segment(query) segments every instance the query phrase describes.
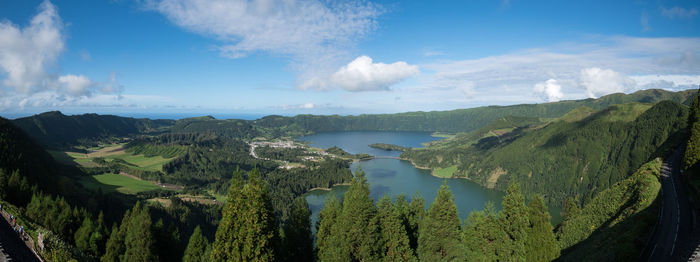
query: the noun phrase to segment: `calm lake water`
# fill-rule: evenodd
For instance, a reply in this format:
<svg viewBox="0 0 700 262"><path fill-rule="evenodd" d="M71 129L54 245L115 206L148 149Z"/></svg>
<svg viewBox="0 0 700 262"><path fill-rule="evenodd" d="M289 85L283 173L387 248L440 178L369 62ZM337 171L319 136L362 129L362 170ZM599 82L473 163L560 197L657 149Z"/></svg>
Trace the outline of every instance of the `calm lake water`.
<svg viewBox="0 0 700 262"><path fill-rule="evenodd" d="M400 194L406 195L409 201L412 196L419 191L426 201L426 209L435 198L439 188L445 181L454 195L460 218L465 219L473 210L482 210L487 202L492 201L498 210L504 193L494 190L487 189L475 183L465 179L444 179L432 176L429 171L415 168L410 162L394 159L383 159L379 158L355 163L350 166L353 172L358 168L364 170L370 186L370 196L376 200L385 195L389 195L393 199ZM432 136L425 132L326 132L300 138L300 140L310 142L313 147L327 148L337 146L350 153L366 153L376 156L398 156L401 152L374 149L367 145L374 143L383 143L394 144L406 147L421 147L422 143L440 139ZM347 186L335 186L329 191L316 190L307 194L306 198L312 211L312 223L316 221L326 198L331 194L335 194L340 200L347 189Z"/></svg>

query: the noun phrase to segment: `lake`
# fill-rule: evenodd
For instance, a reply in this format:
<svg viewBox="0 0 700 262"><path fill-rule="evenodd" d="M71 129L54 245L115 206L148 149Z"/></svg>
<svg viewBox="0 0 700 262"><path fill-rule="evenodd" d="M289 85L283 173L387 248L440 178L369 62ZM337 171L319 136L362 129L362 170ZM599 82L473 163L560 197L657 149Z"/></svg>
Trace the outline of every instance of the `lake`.
<svg viewBox="0 0 700 262"><path fill-rule="evenodd" d="M438 190L445 181L454 195L460 218L465 219L471 211L482 210L488 201L494 202L496 209L500 209L500 203L504 194L499 191L488 189L466 179L444 179L432 176L429 170L416 169L410 162L396 159L379 158L365 161L356 162L351 165L353 172L358 168L364 170L370 186L370 196L376 200L385 195L389 195L393 199L400 194L406 195L409 200L418 191L426 201L426 209L435 198ZM299 140L310 142L311 146L322 148L337 146L350 153L367 153L374 156L399 156L400 152L370 148L368 144L381 143L393 144L406 147L421 147L423 143L440 139L426 132L362 132L354 131L352 132L327 132L299 138ZM347 189L347 186L334 186L331 191L316 190L307 194L306 198L312 211L312 223L316 221L326 198L331 194L335 194L340 199Z"/></svg>

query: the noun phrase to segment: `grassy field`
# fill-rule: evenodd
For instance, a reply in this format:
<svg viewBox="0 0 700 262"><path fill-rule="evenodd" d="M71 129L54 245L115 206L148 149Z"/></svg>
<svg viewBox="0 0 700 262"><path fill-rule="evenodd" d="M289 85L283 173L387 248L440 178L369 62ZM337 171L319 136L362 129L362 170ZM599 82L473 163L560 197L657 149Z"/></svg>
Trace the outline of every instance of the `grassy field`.
<svg viewBox="0 0 700 262"><path fill-rule="evenodd" d="M433 171L433 175L434 175L441 178L451 178L456 170L457 170L457 166L455 165L445 168L437 168Z"/></svg>
<svg viewBox="0 0 700 262"><path fill-rule="evenodd" d="M455 136L455 134L443 133L439 132L435 132L430 135L433 137L446 138L450 138Z"/></svg>
<svg viewBox="0 0 700 262"><path fill-rule="evenodd" d="M121 175L109 173L111 174L106 174L83 177L78 181L84 186L89 189L94 190L101 188L103 192L114 192L114 191L126 194L135 194L141 192L161 189L162 188L150 182L136 179Z"/></svg>
<svg viewBox="0 0 700 262"><path fill-rule="evenodd" d="M227 195L222 194L218 194L213 191L209 190L208 193L215 198L218 202L225 203L226 200L227 202Z"/></svg>
<svg viewBox="0 0 700 262"><path fill-rule="evenodd" d="M134 155L125 153L118 155L113 155L105 157L105 161L110 161L114 159L121 159L129 163L134 165L133 167L140 170L149 171L158 171L162 169L162 165L170 161L175 158L164 158L160 156L147 157L143 155Z"/></svg>
<svg viewBox="0 0 700 262"><path fill-rule="evenodd" d="M93 161L94 158L101 157L107 161L111 161L115 159L121 159L130 164L134 168L145 171L157 171L161 170L163 165L175 158L165 158L161 156L157 156L147 157L143 155L126 153L123 147L124 144L115 144L98 148L89 148L93 151L89 153L69 152L49 151L56 161L65 164L77 164L83 166L91 167L96 165Z"/></svg>

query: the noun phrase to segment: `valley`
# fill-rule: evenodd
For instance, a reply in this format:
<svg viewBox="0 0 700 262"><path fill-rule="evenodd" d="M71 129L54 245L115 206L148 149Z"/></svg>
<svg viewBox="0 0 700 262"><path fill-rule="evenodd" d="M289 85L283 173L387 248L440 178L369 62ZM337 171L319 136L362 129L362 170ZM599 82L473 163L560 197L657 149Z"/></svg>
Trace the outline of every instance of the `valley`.
<svg viewBox="0 0 700 262"><path fill-rule="evenodd" d="M67 245L75 245L80 251L50 247L62 256L89 259L108 257L110 248L94 249L84 243L79 231L107 246L112 234L127 233L141 226L107 228L108 224L130 224L134 213L155 223L149 227L156 247L189 244L180 234L191 235L198 227L203 238L217 240L223 223L238 223L229 208L251 213L247 217L271 219L266 230L293 230L290 223L306 223L321 256L329 255L328 236L335 234L327 219L345 221L359 215L374 219L403 219L408 251L415 255L419 252L420 219L425 219L437 208L445 208L457 222L452 222L466 238L460 241L468 254L489 260L524 255L518 252L548 248L548 256L564 260L612 258L632 261L648 250L639 239L649 239L661 205L661 163L686 142L688 128L690 92L643 91L639 94L613 95L595 100L571 101L535 105L539 108L566 110L530 114L528 105L439 112L388 115L265 117L255 120L222 120L204 117L155 122L149 119L124 119L119 130L104 129L102 116L67 116L54 112L4 122L0 182L2 203L16 211L35 239L39 232L49 234ZM530 244L510 233L503 223L508 218L526 218L515 222L546 235L539 246L498 252L509 243ZM425 121L445 121L455 117L468 120L491 118L490 122L457 132L445 123L426 130ZM61 132L30 135L39 123L53 123ZM57 224L44 218L45 214L84 223ZM159 257L177 259L184 253L156 252ZM74 128L84 129L85 137L70 137ZM373 224L362 224L356 230L370 229ZM371 126L379 118L387 126ZM506 215L514 212L531 212L526 215ZM498 242L481 243L493 236ZM480 112L477 119L472 119L472 111ZM694 241L684 234L683 242ZM395 208L396 216L385 213ZM329 219L328 212L337 212Z"/></svg>

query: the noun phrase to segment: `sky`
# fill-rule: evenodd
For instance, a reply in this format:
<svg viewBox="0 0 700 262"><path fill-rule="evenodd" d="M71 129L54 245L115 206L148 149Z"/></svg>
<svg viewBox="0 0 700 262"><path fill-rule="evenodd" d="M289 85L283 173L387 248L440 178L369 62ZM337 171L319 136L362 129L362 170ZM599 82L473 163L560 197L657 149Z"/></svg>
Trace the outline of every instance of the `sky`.
<svg viewBox="0 0 700 262"><path fill-rule="evenodd" d="M597 97L616 92L631 93L641 89L658 88L674 91L697 88L700 81L700 1L665 0L601 1L533 1L511 0L437 1L404 1L262 0L258 1L222 0L0 0L0 115L13 118L57 109L67 114L94 113L129 115L170 114L290 115L301 114L352 114L447 110L482 106L549 102Z"/></svg>

